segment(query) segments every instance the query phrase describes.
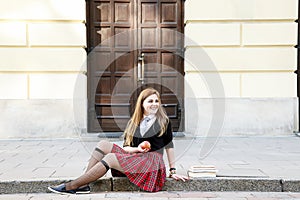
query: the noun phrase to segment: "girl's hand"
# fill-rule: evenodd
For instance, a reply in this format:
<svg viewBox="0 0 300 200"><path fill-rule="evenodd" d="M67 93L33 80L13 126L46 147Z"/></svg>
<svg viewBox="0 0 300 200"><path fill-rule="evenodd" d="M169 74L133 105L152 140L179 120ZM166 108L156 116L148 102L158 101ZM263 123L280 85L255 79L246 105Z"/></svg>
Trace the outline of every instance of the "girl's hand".
<svg viewBox="0 0 300 200"><path fill-rule="evenodd" d="M178 181L178 180L182 180L184 183L187 179L188 180L190 179L186 176L177 174L171 174L170 177Z"/></svg>
<svg viewBox="0 0 300 200"><path fill-rule="evenodd" d="M138 150L138 152L143 153L147 152L151 149L144 148L143 150L142 146L142 143L140 143L137 148Z"/></svg>

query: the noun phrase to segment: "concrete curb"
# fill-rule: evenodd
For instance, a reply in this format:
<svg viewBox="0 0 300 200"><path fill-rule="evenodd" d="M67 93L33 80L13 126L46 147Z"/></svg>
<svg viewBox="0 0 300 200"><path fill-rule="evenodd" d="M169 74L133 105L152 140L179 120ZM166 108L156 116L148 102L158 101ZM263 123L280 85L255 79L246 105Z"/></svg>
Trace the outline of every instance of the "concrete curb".
<svg viewBox="0 0 300 200"><path fill-rule="evenodd" d="M300 192L300 180L281 180L282 182L283 188L283 192Z"/></svg>
<svg viewBox="0 0 300 200"><path fill-rule="evenodd" d="M300 180L267 179L255 178L241 178L237 177L235 178L217 177L219 178L203 179L205 178L190 180L186 182L178 181L168 178L162 191L245 191L268 192L300 192ZM0 182L0 194L34 193L48 193L47 187L51 185L57 185L68 180L31 180L26 181L14 181ZM103 178L91 184L92 192L96 193L106 191L141 191L138 187L128 181L126 177L124 178Z"/></svg>

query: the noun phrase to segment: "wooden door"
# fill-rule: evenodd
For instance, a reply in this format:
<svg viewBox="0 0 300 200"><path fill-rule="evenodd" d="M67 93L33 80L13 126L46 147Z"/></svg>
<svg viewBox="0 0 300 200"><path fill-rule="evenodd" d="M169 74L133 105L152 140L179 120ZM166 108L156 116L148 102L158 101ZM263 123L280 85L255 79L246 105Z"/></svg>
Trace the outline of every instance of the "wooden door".
<svg viewBox="0 0 300 200"><path fill-rule="evenodd" d="M184 89L183 82L183 60L181 55L182 51L183 41L176 33L183 33L183 0L91 0L87 2L88 48L90 52L88 60L88 132L113 131L123 131L130 117L139 92L143 89L150 86L156 88L161 94L163 104L172 122L174 131L182 131L183 125L183 115L182 111L184 103L183 100ZM143 54L144 81L139 81L140 70L139 59Z"/></svg>

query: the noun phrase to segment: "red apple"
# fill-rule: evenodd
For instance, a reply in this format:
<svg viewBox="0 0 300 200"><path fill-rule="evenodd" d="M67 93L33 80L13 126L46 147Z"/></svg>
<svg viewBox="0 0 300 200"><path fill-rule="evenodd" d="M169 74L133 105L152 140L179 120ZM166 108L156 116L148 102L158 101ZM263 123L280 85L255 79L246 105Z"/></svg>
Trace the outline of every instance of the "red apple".
<svg viewBox="0 0 300 200"><path fill-rule="evenodd" d="M151 149L151 145L150 142L146 141L145 141L141 143L141 148L144 149Z"/></svg>

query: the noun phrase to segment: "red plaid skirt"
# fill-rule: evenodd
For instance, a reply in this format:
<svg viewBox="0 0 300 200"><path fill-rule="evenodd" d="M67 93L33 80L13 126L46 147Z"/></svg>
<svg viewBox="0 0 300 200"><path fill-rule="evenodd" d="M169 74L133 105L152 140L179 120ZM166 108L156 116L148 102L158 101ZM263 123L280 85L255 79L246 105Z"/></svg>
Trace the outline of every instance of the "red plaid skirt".
<svg viewBox="0 0 300 200"><path fill-rule="evenodd" d="M112 149L112 153L115 153L120 165L124 169L124 174L128 177L129 181L136 185L143 190L147 191L154 192L161 190L166 180L166 170L162 154L155 152L140 153L136 153L132 154L128 153L120 147L118 145L114 144Z"/></svg>

